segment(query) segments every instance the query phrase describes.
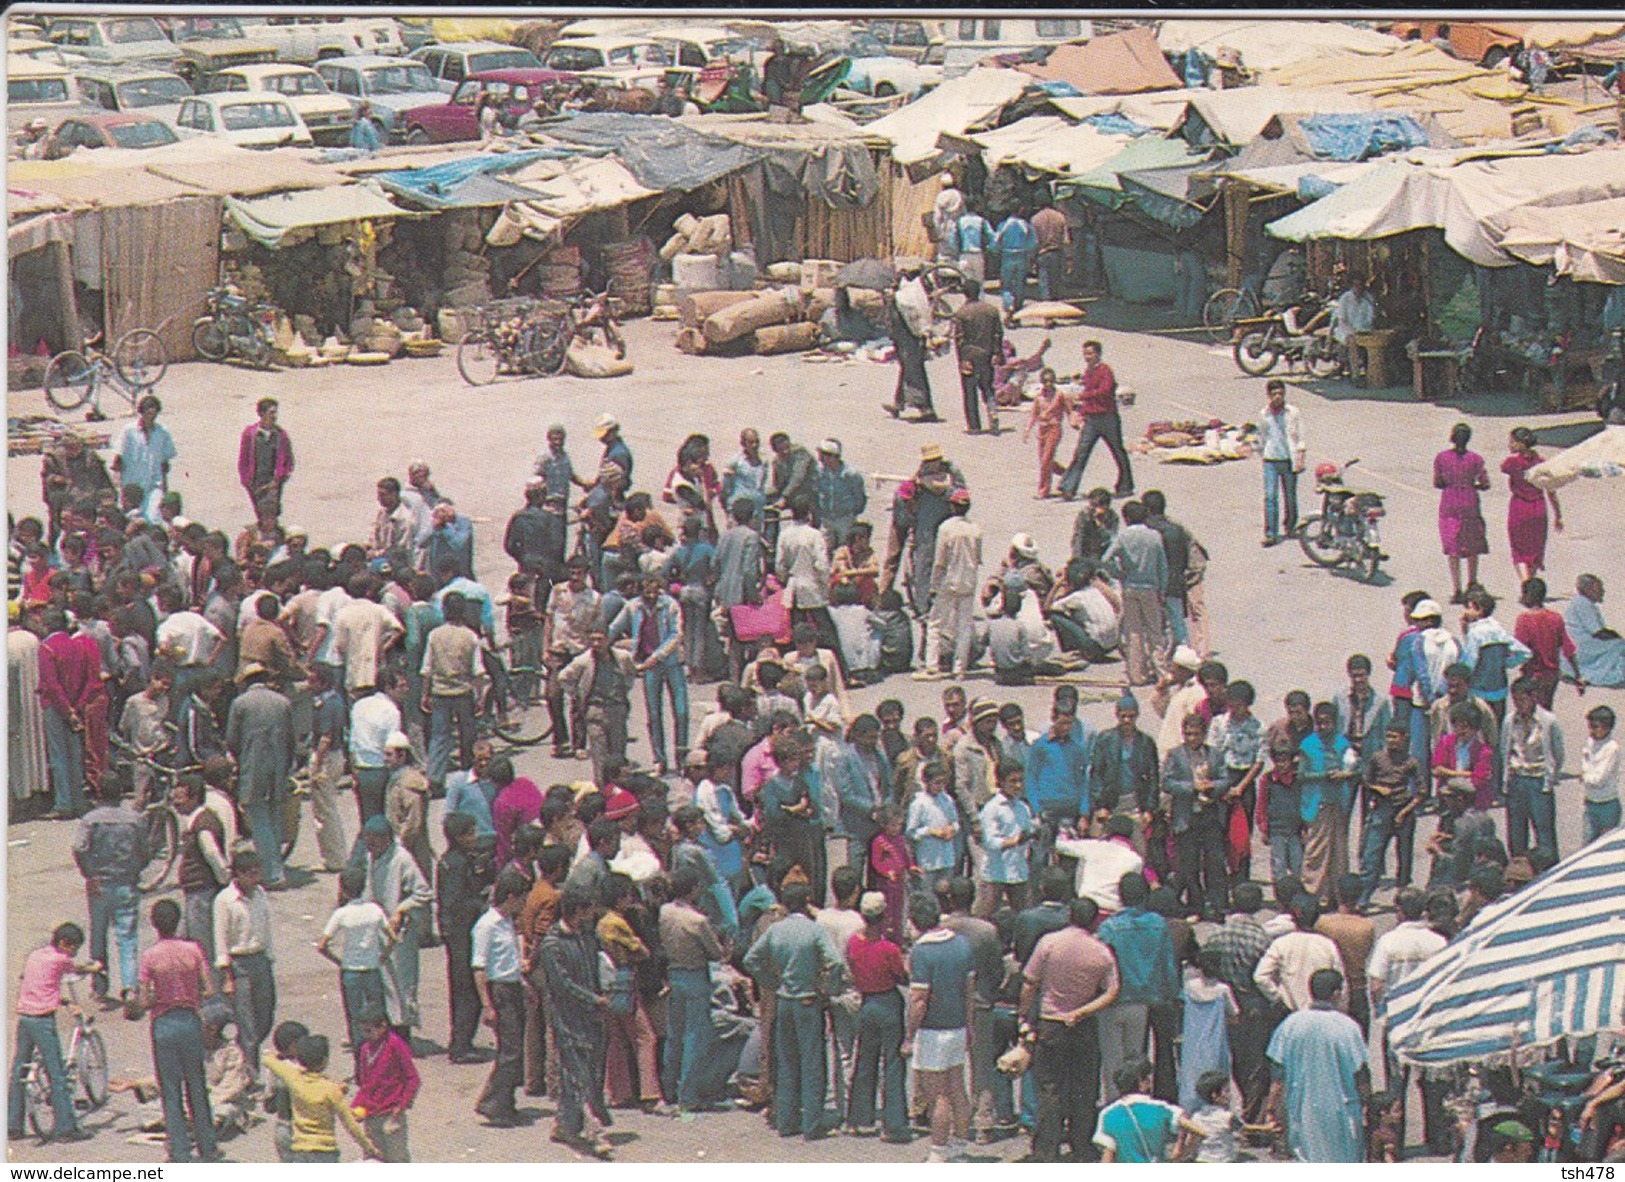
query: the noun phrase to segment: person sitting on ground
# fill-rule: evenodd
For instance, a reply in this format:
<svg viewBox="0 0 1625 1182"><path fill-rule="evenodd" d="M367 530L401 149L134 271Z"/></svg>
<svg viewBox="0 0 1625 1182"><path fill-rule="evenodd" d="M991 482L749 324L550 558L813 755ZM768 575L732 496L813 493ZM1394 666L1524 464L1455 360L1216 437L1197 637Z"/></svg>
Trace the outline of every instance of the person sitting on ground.
<svg viewBox="0 0 1625 1182"><path fill-rule="evenodd" d="M1097 562L1085 559L1072 559L1066 566L1063 579L1056 584L1047 607L1047 616L1064 652L1076 652L1092 664L1111 659L1111 653L1118 648L1120 639L1121 594L1101 572Z"/></svg>

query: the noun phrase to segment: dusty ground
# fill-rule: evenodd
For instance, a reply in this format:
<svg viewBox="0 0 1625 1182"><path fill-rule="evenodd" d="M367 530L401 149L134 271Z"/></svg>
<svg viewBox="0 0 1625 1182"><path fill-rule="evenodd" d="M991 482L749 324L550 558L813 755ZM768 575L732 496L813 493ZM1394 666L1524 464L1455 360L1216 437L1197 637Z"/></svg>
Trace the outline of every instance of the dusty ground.
<svg viewBox="0 0 1625 1182"><path fill-rule="evenodd" d="M659 488L685 433L709 432L718 464L732 456L739 427L782 428L809 445L830 434L843 440L849 462L868 475L912 473L920 444L939 441L967 475L991 565L1015 531L1032 532L1047 562L1066 557L1075 510L1058 502L1034 503L1035 449L1008 428L999 439L961 435L956 371L951 357L931 362L941 426L898 425L879 412L896 379L889 365L806 365L795 357L724 360L687 357L671 348L672 326L639 321L628 328L636 376L606 383L557 378L470 389L449 359L397 362L386 368L261 374L207 364L176 365L159 390L181 454L174 477L189 516L233 532L249 519L234 467L237 437L259 396L278 396L298 454L284 519L307 527L315 545L364 537L373 516L373 482L420 457L475 522L477 567L493 587L511 570L499 541L550 421L565 423L578 469L591 469L598 453L589 426L606 409L620 416L636 460L636 487ZM1256 460L1200 469L1136 462L1137 487L1165 489L1173 516L1189 525L1213 552L1207 591L1219 653L1235 675L1255 682L1265 720L1278 716L1283 693L1299 686L1322 698L1339 687L1346 655L1363 650L1381 664L1399 623L1399 594L1415 586L1450 593L1437 541L1429 462L1458 418L1474 424L1477 449L1498 466L1508 429L1528 422L1554 447L1574 441L1587 416L1537 417L1509 398L1473 398L1457 406L1418 405L1407 391L1359 391L1328 382L1293 392L1304 415L1311 462L1360 456L1358 482L1388 497L1386 585L1370 587L1312 567L1294 545L1260 550L1261 480ZM1139 394L1124 423L1131 439L1154 419L1254 418L1263 401L1263 381L1242 377L1225 351L1184 340L1073 328L1054 330L1050 362L1063 372L1078 369L1081 339L1099 334L1121 383ZM813 1145L777 1139L752 1115L729 1113L681 1123L629 1113L618 1125L621 1160L920 1162L926 1149L839 1138ZM471 1119L471 1105L487 1069L423 1058L424 1090L412 1114L414 1152L422 1160L562 1160L568 1155L547 1141L548 1119L529 1130L493 1132ZM80 881L68 855L71 827L34 823L12 826L8 851L10 1002L16 967L56 922L85 916ZM278 925L280 1016L296 1015L336 1039L341 1033L336 973L311 947L331 905L332 880L318 876L311 885L273 898ZM1619 540L1621 488L1585 481L1563 492L1568 531L1549 546L1553 592L1566 595L1581 571L1596 571L1616 590L1625 584ZM161 1161L161 1146L132 1146L131 1103L119 1097L87 1120L97 1137L73 1148L73 1160ZM115 1077L151 1070L146 1028L113 1014L102 1019ZM1485 504L1492 548L1483 576L1491 591L1508 597L1515 589L1502 526L1507 497L1500 477ZM424 1037L438 1047L446 1036L443 953L423 954ZM897 695L913 713L934 709L940 686L897 678L854 695L860 708ZM1557 706L1577 766L1585 709L1601 700L1625 707L1620 691L1593 691L1582 700L1566 687ZM9 508L18 515L40 509L37 457L8 462ZM1559 788L1560 839L1566 852L1579 842L1579 788L1570 781ZM533 751L520 756L520 770L545 784L581 773ZM263 1124L227 1147L240 1160L271 1160L270 1128ZM1025 705L1030 723L1047 715L1048 688L996 692ZM14 1161L62 1161L64 1154L26 1142L10 1146ZM38 413L44 399L35 391L10 399L9 414ZM872 494L869 514L884 535L889 486ZM1084 487L1110 481L1110 459L1097 451ZM987 1152L1002 1158L1024 1153L1025 1142L1009 1141ZM1094 725L1110 719L1104 700L1083 711ZM1044 334L1022 329L1017 341L1025 354ZM295 864L314 856L308 825ZM994 692L982 679L971 693Z"/></svg>

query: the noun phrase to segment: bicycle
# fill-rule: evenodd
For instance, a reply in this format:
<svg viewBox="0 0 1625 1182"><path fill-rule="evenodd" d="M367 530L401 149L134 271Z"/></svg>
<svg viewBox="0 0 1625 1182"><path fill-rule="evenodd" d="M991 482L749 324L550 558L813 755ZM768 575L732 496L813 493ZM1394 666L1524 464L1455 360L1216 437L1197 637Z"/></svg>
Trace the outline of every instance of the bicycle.
<svg viewBox="0 0 1625 1182"><path fill-rule="evenodd" d="M43 389L52 405L64 412L72 411L94 399L92 414L100 417L99 394L104 384L116 390L134 410L140 399L150 392L167 371L168 361L166 348L155 330L136 328L120 336L109 353L95 347L106 335L100 332L85 342L83 350L68 350L54 356L46 367Z"/></svg>
<svg viewBox="0 0 1625 1182"><path fill-rule="evenodd" d="M1238 321L1257 318L1262 310L1257 296L1248 288L1224 288L1210 295L1203 308L1203 325L1211 341L1216 344L1228 344L1234 340Z"/></svg>
<svg viewBox="0 0 1625 1182"><path fill-rule="evenodd" d="M107 1049L101 1033L94 1029L95 1017L79 1001L74 984L81 976L71 975L62 979L69 996L69 1011L75 1022L62 1063L72 1092L76 1092L75 1108L93 1112L106 1103L109 1093L109 1074ZM42 1051L36 1048L22 1075L27 1120L34 1133L41 1138L48 1137L56 1125L50 1078Z"/></svg>
<svg viewBox="0 0 1625 1182"><path fill-rule="evenodd" d="M181 848L181 825L179 816L169 802L170 791L180 775L201 773L201 765L175 769L154 756L139 752L118 736L109 734L110 745L123 757L122 772L128 775L131 765L138 764L148 768L153 774L152 786L157 789L139 802L144 821L149 860L137 881L138 892L149 893L163 889L179 859Z"/></svg>
<svg viewBox="0 0 1625 1182"><path fill-rule="evenodd" d="M500 650L486 650L483 654L489 685L480 704L477 724L508 743L526 747L538 745L552 734L553 722L548 700L549 673L545 666L511 663L512 645L506 645ZM504 651L511 659L504 659Z"/></svg>
<svg viewBox="0 0 1625 1182"><path fill-rule="evenodd" d="M625 357L626 345L605 293L582 294L562 303L521 297L497 301L479 308L480 324L466 332L458 342L456 360L460 375L472 385L490 385L503 375L552 376L563 370L570 345L578 338L588 343L601 343L613 351L618 359Z"/></svg>

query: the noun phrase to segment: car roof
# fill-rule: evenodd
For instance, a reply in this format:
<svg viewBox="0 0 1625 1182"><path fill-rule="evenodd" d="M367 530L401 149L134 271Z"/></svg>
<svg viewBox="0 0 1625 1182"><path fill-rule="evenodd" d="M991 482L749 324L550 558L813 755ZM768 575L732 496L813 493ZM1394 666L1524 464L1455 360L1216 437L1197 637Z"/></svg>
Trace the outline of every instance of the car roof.
<svg viewBox="0 0 1625 1182"><path fill-rule="evenodd" d="M226 67L213 72L219 74L236 74L248 78L257 78L290 73L314 73L311 67L296 63L257 63Z"/></svg>
<svg viewBox="0 0 1625 1182"><path fill-rule="evenodd" d="M218 106L241 105L265 102L286 102L286 98L275 92L214 92L194 97Z"/></svg>
<svg viewBox="0 0 1625 1182"><path fill-rule="evenodd" d="M52 77L71 78L74 72L62 65L31 58L12 56L8 55L6 69L7 78L36 77L34 78Z"/></svg>
<svg viewBox="0 0 1625 1182"><path fill-rule="evenodd" d="M431 49L437 49L449 52L455 52L524 51L526 47L486 40L465 41L437 43L420 47L413 55Z"/></svg>
<svg viewBox="0 0 1625 1182"><path fill-rule="evenodd" d="M526 67L514 67L476 72L469 74L465 80L500 82L526 84L574 81L575 75L546 68Z"/></svg>
<svg viewBox="0 0 1625 1182"><path fill-rule="evenodd" d="M175 72L150 65L144 66L138 63L109 64L88 62L71 68L73 74L77 77L100 82L122 82L134 80L180 78Z"/></svg>
<svg viewBox="0 0 1625 1182"><path fill-rule="evenodd" d="M157 115L140 111L117 112L99 111L70 116L59 123L58 128L64 123L71 121L85 123L100 127L107 127L149 122L168 123Z"/></svg>
<svg viewBox="0 0 1625 1182"><path fill-rule="evenodd" d="M397 66L408 63L422 65L421 61L410 57L404 58L373 54L359 54L323 59L319 64L344 66L361 69L369 69L384 66Z"/></svg>
<svg viewBox="0 0 1625 1182"><path fill-rule="evenodd" d="M660 41L665 40L678 40L709 41L726 39L735 40L740 39L739 35L716 27L683 26L672 28L664 28L653 30L646 35L647 39ZM638 40L646 39L641 36Z"/></svg>
<svg viewBox="0 0 1625 1182"><path fill-rule="evenodd" d="M577 46L595 48L607 51L619 48L657 44L656 38L648 36L601 35L599 36L567 39L564 43L572 47Z"/></svg>

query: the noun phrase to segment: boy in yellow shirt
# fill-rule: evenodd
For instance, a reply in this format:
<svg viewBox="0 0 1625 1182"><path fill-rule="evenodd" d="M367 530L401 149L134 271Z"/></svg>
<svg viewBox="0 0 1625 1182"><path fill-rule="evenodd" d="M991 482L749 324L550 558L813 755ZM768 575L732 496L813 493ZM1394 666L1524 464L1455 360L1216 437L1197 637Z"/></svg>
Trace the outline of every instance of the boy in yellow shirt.
<svg viewBox="0 0 1625 1182"><path fill-rule="evenodd" d="M288 1161L306 1163L336 1163L340 1160L335 1128L335 1118L342 1121L367 1158L379 1158L379 1154L346 1101L344 1087L322 1075L329 1059L329 1043L325 1036L309 1035L299 1040L292 1060L283 1059L274 1051L266 1051L264 1058L265 1066L286 1086L292 1101L293 1131Z"/></svg>

